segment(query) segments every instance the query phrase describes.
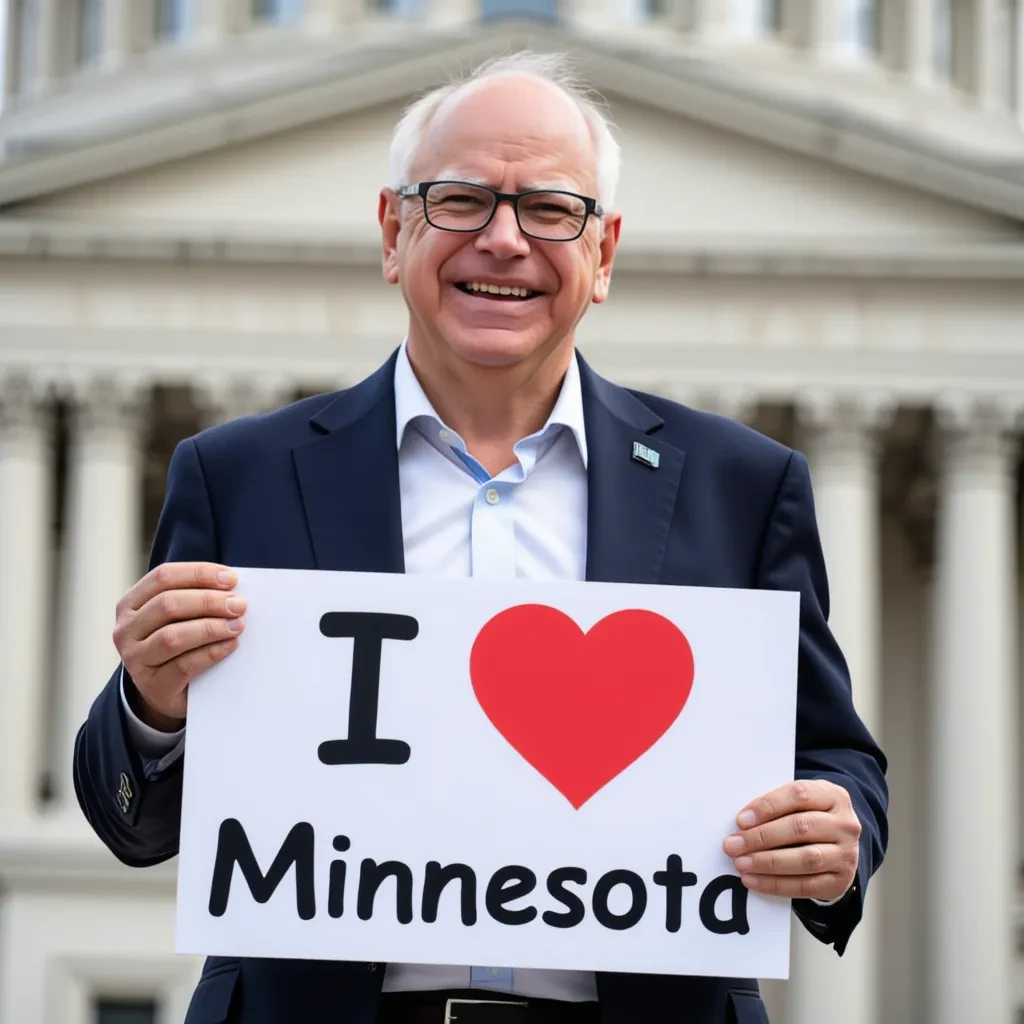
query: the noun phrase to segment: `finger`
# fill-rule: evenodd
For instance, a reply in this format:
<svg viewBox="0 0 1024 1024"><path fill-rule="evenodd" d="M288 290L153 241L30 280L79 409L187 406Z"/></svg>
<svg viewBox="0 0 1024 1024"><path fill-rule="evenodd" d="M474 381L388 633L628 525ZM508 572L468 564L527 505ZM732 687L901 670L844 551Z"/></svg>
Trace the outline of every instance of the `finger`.
<svg viewBox="0 0 1024 1024"><path fill-rule="evenodd" d="M787 784L753 801L737 815L737 824L744 829L791 814L807 811L828 811L835 805L836 799L835 791L842 788L823 780L799 780Z"/></svg>
<svg viewBox="0 0 1024 1024"><path fill-rule="evenodd" d="M123 626L115 630L115 644L119 638L117 634L123 629L124 638L140 642L170 623L209 618L238 618L246 609L246 602L234 593L211 590L168 590L154 596Z"/></svg>
<svg viewBox="0 0 1024 1024"><path fill-rule="evenodd" d="M169 562L156 567L148 573L126 593L121 603L131 609L137 611L157 594L167 590L194 588L198 589L229 590L237 584L237 574L229 567L215 563L197 562Z"/></svg>
<svg viewBox="0 0 1024 1024"><path fill-rule="evenodd" d="M795 814L738 832L726 839L723 848L730 856L799 845L835 842L846 838L839 817L819 810Z"/></svg>
<svg viewBox="0 0 1024 1024"><path fill-rule="evenodd" d="M205 618L170 624L161 628L140 644L138 654L140 663L151 671L179 660L184 656L209 645L233 639L244 630L244 619Z"/></svg>
<svg viewBox="0 0 1024 1024"><path fill-rule="evenodd" d="M834 873L796 876L747 874L741 876L742 884L748 889L762 894L793 898L828 900L838 899L848 891L849 887L846 876Z"/></svg>
<svg viewBox="0 0 1024 1024"><path fill-rule="evenodd" d="M174 697L180 694L194 680L213 665L225 658L237 648L239 640L237 636L227 640L218 641L192 650L165 664L153 678L148 689L153 691L153 697L162 696L164 701L153 700L156 703L175 704Z"/></svg>
<svg viewBox="0 0 1024 1024"><path fill-rule="evenodd" d="M842 849L835 843L821 843L742 855L734 859L735 868L742 874L804 876L832 873L841 873L846 868Z"/></svg>

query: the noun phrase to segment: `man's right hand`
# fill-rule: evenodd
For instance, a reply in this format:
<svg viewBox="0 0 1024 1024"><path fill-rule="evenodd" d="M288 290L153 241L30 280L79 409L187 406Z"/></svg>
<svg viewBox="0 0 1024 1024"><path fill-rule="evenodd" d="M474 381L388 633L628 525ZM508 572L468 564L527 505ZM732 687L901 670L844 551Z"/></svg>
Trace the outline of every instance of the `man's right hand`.
<svg viewBox="0 0 1024 1024"><path fill-rule="evenodd" d="M113 640L140 699L131 701L133 711L148 725L166 732L182 728L186 714L188 684L199 674L234 651L244 626L245 601L231 592L237 581L236 573L226 566L210 563L165 563L153 569L127 592L117 605Z"/></svg>

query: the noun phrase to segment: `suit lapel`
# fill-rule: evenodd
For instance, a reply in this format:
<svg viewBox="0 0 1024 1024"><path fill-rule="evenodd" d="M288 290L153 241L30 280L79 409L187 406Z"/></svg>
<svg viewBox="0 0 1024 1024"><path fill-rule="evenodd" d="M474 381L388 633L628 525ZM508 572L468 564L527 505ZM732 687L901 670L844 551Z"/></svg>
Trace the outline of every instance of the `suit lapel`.
<svg viewBox="0 0 1024 1024"><path fill-rule="evenodd" d="M579 357L588 450L588 533L586 577L588 581L658 583L680 483L685 453L652 435L664 421L631 393L601 378ZM658 453L658 465L656 469L632 457L635 441Z"/></svg>
<svg viewBox="0 0 1024 1024"><path fill-rule="evenodd" d="M393 384L395 356L372 376L339 396L312 419L311 424L322 436L293 448L293 455L317 569L404 573L404 562Z"/></svg>

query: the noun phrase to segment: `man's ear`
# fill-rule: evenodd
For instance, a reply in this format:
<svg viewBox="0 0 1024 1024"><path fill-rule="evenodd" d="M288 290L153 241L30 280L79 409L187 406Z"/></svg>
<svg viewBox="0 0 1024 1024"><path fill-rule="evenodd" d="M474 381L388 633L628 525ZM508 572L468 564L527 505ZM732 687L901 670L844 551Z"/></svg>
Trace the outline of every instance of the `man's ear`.
<svg viewBox="0 0 1024 1024"><path fill-rule="evenodd" d="M398 248L398 238L401 226L398 201L393 191L389 189L382 189L379 196L378 219L381 228L383 271L385 279L391 285L399 284Z"/></svg>
<svg viewBox="0 0 1024 1024"><path fill-rule="evenodd" d="M592 302L601 303L607 299L610 288L610 281L615 252L621 229L622 217L620 213L609 213L604 216L602 228L602 235L600 243L600 260L597 274L595 278Z"/></svg>

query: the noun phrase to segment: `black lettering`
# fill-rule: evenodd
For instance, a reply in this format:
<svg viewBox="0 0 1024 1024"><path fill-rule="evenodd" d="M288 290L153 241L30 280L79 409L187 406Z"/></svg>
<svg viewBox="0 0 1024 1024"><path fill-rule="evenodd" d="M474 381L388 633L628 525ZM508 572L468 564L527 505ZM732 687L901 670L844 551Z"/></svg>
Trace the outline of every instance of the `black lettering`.
<svg viewBox="0 0 1024 1024"><path fill-rule="evenodd" d="M314 828L309 822L298 822L289 832L266 874L261 872L243 826L238 819L224 819L220 826L209 900L209 913L215 917L223 916L227 908L235 863L239 866L249 891L258 904L266 904L294 863L295 869L296 893L296 908L300 920L311 920L315 915L314 860Z"/></svg>
<svg viewBox="0 0 1024 1024"><path fill-rule="evenodd" d="M346 862L340 859L336 859L331 862L329 873L328 904L328 913L331 918L340 918L344 911L344 891L346 876ZM334 849L339 852L346 852L350 847L350 841L347 836L339 835L334 837L333 842Z"/></svg>
<svg viewBox="0 0 1024 1024"><path fill-rule="evenodd" d="M592 898L592 906L595 917L603 927L615 930L626 930L639 922L645 911L647 903L647 895L645 883L639 875L631 871L623 869L617 869L608 872L599 879L595 886ZM628 886L631 892L631 905L626 913L619 915L613 914L608 907L608 899L611 891L615 886L622 884Z"/></svg>
<svg viewBox="0 0 1024 1024"><path fill-rule="evenodd" d="M696 873L682 870L682 858L674 853L667 858L665 871L656 871L653 876L654 883L666 887L666 930L671 933L680 931L682 919L682 901L684 888L698 884Z"/></svg>
<svg viewBox="0 0 1024 1024"><path fill-rule="evenodd" d="M535 873L526 867L515 865L500 868L494 873L488 884L485 896L485 906L490 916L500 923L510 925L520 925L528 923L537 917L537 908L530 906L515 910L505 908L507 904L529 894L535 889L537 880Z"/></svg>
<svg viewBox="0 0 1024 1024"><path fill-rule="evenodd" d="M710 882L703 892L699 902L699 914L702 923L707 930L715 934L725 934L736 933L744 935L750 931L747 916L747 901L748 891L743 885L740 878L734 875L721 875ZM717 917L716 905L720 895L731 890L731 916L724 920Z"/></svg>
<svg viewBox="0 0 1024 1024"><path fill-rule="evenodd" d="M354 639L348 730L348 738L321 742L318 748L318 758L324 765L358 764L404 764L409 760L411 749L405 741L378 738L376 734L382 645L385 639L411 641L418 635L418 621L413 617L394 614L365 612L329 612L321 617L319 628L324 636L334 638L350 638Z"/></svg>
<svg viewBox="0 0 1024 1024"><path fill-rule="evenodd" d="M373 859L367 858L361 862L360 877L357 900L357 914L360 919L366 921L371 919L373 913L375 896L382 883L389 877L394 877L396 881L396 916L399 923L404 924L410 923L413 917L412 904L413 879L411 869L405 864L399 861L387 861L378 865Z"/></svg>
<svg viewBox="0 0 1024 1024"><path fill-rule="evenodd" d="M585 906L582 899L577 894L566 889L564 884L569 881L583 886L587 880L587 870L577 867L564 867L553 870L549 875L547 881L548 892L559 902L566 907L567 911L545 911L542 916L544 923L557 928L571 928L581 923L585 916Z"/></svg>
<svg viewBox="0 0 1024 1024"><path fill-rule="evenodd" d="M461 920L464 925L470 926L475 924L477 919L476 899L477 895L477 882L475 873L472 868L465 864L457 863L443 866L438 861L429 861L426 866L422 902L422 921L433 924L437 919L440 896L449 882L456 880L461 882L460 893Z"/></svg>

